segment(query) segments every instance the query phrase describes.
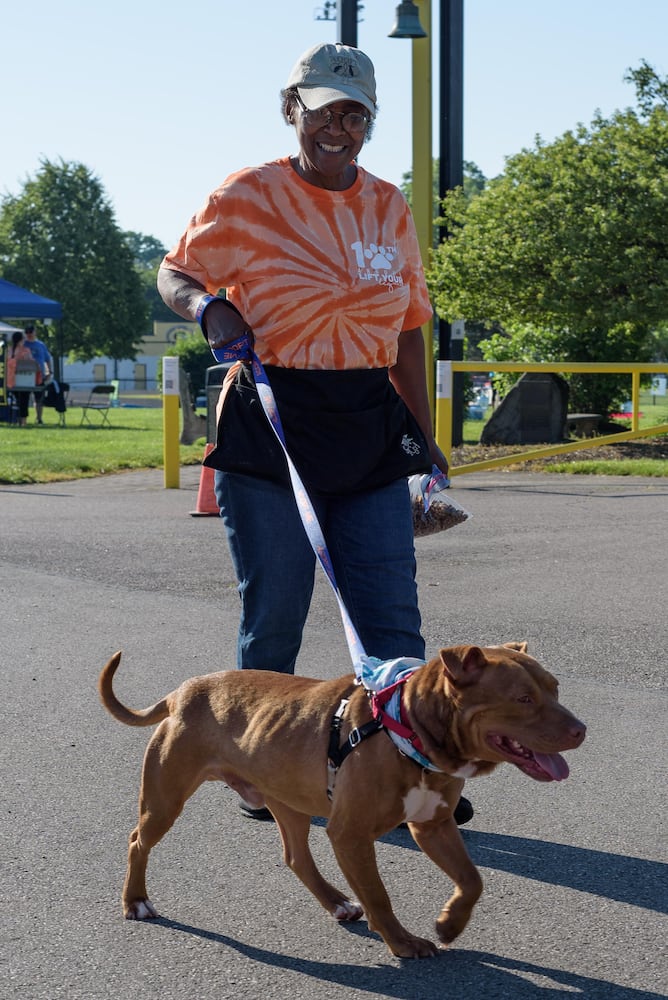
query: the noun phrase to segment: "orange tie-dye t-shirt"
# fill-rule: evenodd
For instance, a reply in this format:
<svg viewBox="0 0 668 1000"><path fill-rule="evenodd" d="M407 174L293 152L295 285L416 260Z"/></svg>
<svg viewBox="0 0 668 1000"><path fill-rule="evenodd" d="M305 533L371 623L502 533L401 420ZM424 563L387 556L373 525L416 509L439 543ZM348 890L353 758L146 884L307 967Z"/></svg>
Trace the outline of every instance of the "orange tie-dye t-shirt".
<svg viewBox="0 0 668 1000"><path fill-rule="evenodd" d="M173 250L165 257L164 266L189 274L214 295L223 288L253 329L257 354L264 363L303 369L344 369L389 367L396 362L398 333L424 324L432 315L413 219L403 194L395 187L358 167L356 182L345 191L328 191L309 184L299 177L286 157L255 168L246 168L230 176L208 199Z"/></svg>

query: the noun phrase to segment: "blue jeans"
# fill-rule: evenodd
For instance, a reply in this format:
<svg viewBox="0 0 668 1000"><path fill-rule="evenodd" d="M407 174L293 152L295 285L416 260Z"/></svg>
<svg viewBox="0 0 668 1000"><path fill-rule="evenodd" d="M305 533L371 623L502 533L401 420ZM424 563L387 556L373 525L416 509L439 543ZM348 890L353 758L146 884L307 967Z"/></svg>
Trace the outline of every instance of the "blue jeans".
<svg viewBox="0 0 668 1000"><path fill-rule="evenodd" d="M215 489L238 582L241 605L237 652L237 667L293 673L312 596L316 561L291 490L265 480L216 470ZM405 478L379 489L347 496L311 498L328 547L340 593L366 652L383 660L406 655L424 659L425 648L417 599L411 506ZM339 609L332 594L333 608Z"/></svg>

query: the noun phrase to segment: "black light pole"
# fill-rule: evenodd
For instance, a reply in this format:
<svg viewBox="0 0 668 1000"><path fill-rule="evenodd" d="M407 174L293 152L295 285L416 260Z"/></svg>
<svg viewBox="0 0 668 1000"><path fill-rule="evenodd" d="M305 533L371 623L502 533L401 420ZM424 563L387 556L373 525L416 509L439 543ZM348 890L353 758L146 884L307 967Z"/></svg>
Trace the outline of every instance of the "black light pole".
<svg viewBox="0 0 668 1000"><path fill-rule="evenodd" d="M448 191L463 184L463 0L440 0L440 70L439 93L440 121L440 142L439 199L443 199ZM461 322L452 324L439 319L438 355L441 360L463 360L463 326ZM461 373L455 373L453 380L452 446L461 445L463 440L463 377ZM448 237L447 228L440 228L441 241Z"/></svg>
<svg viewBox="0 0 668 1000"><path fill-rule="evenodd" d="M337 5L337 41L348 46L357 47L357 23L358 5L357 0L338 0Z"/></svg>

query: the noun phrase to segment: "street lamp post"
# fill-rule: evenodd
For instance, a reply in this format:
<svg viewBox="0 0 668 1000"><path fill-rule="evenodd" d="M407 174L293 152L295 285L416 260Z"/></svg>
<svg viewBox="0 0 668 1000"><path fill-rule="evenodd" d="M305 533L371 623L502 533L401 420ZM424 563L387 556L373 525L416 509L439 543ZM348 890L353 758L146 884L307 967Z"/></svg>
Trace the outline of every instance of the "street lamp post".
<svg viewBox="0 0 668 1000"><path fill-rule="evenodd" d="M447 192L463 184L463 0L440 0L440 69L439 96L440 116L439 139L439 200L443 199ZM438 325L438 355L440 359L463 360L464 322L449 323L439 318ZM452 445L461 445L463 438L463 378L461 373L455 373L453 378L452 407ZM446 228L440 228L440 240L446 239L449 234Z"/></svg>
<svg viewBox="0 0 668 1000"><path fill-rule="evenodd" d="M353 47L357 47L357 30L358 4L357 0L338 0L337 5L337 40L343 44L348 45Z"/></svg>

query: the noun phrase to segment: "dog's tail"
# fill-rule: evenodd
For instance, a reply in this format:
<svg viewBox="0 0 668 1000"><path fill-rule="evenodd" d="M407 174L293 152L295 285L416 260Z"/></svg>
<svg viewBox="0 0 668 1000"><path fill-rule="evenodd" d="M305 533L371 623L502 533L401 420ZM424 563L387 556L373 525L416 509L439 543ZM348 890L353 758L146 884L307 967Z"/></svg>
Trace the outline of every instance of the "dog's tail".
<svg viewBox="0 0 668 1000"><path fill-rule="evenodd" d="M113 690L113 678L121 659L121 651L117 651L110 659L101 672L98 683L98 690L102 703L112 716L122 723L131 726L143 727L153 725L168 717L170 713L167 697L148 708L140 710L129 709L118 700Z"/></svg>

